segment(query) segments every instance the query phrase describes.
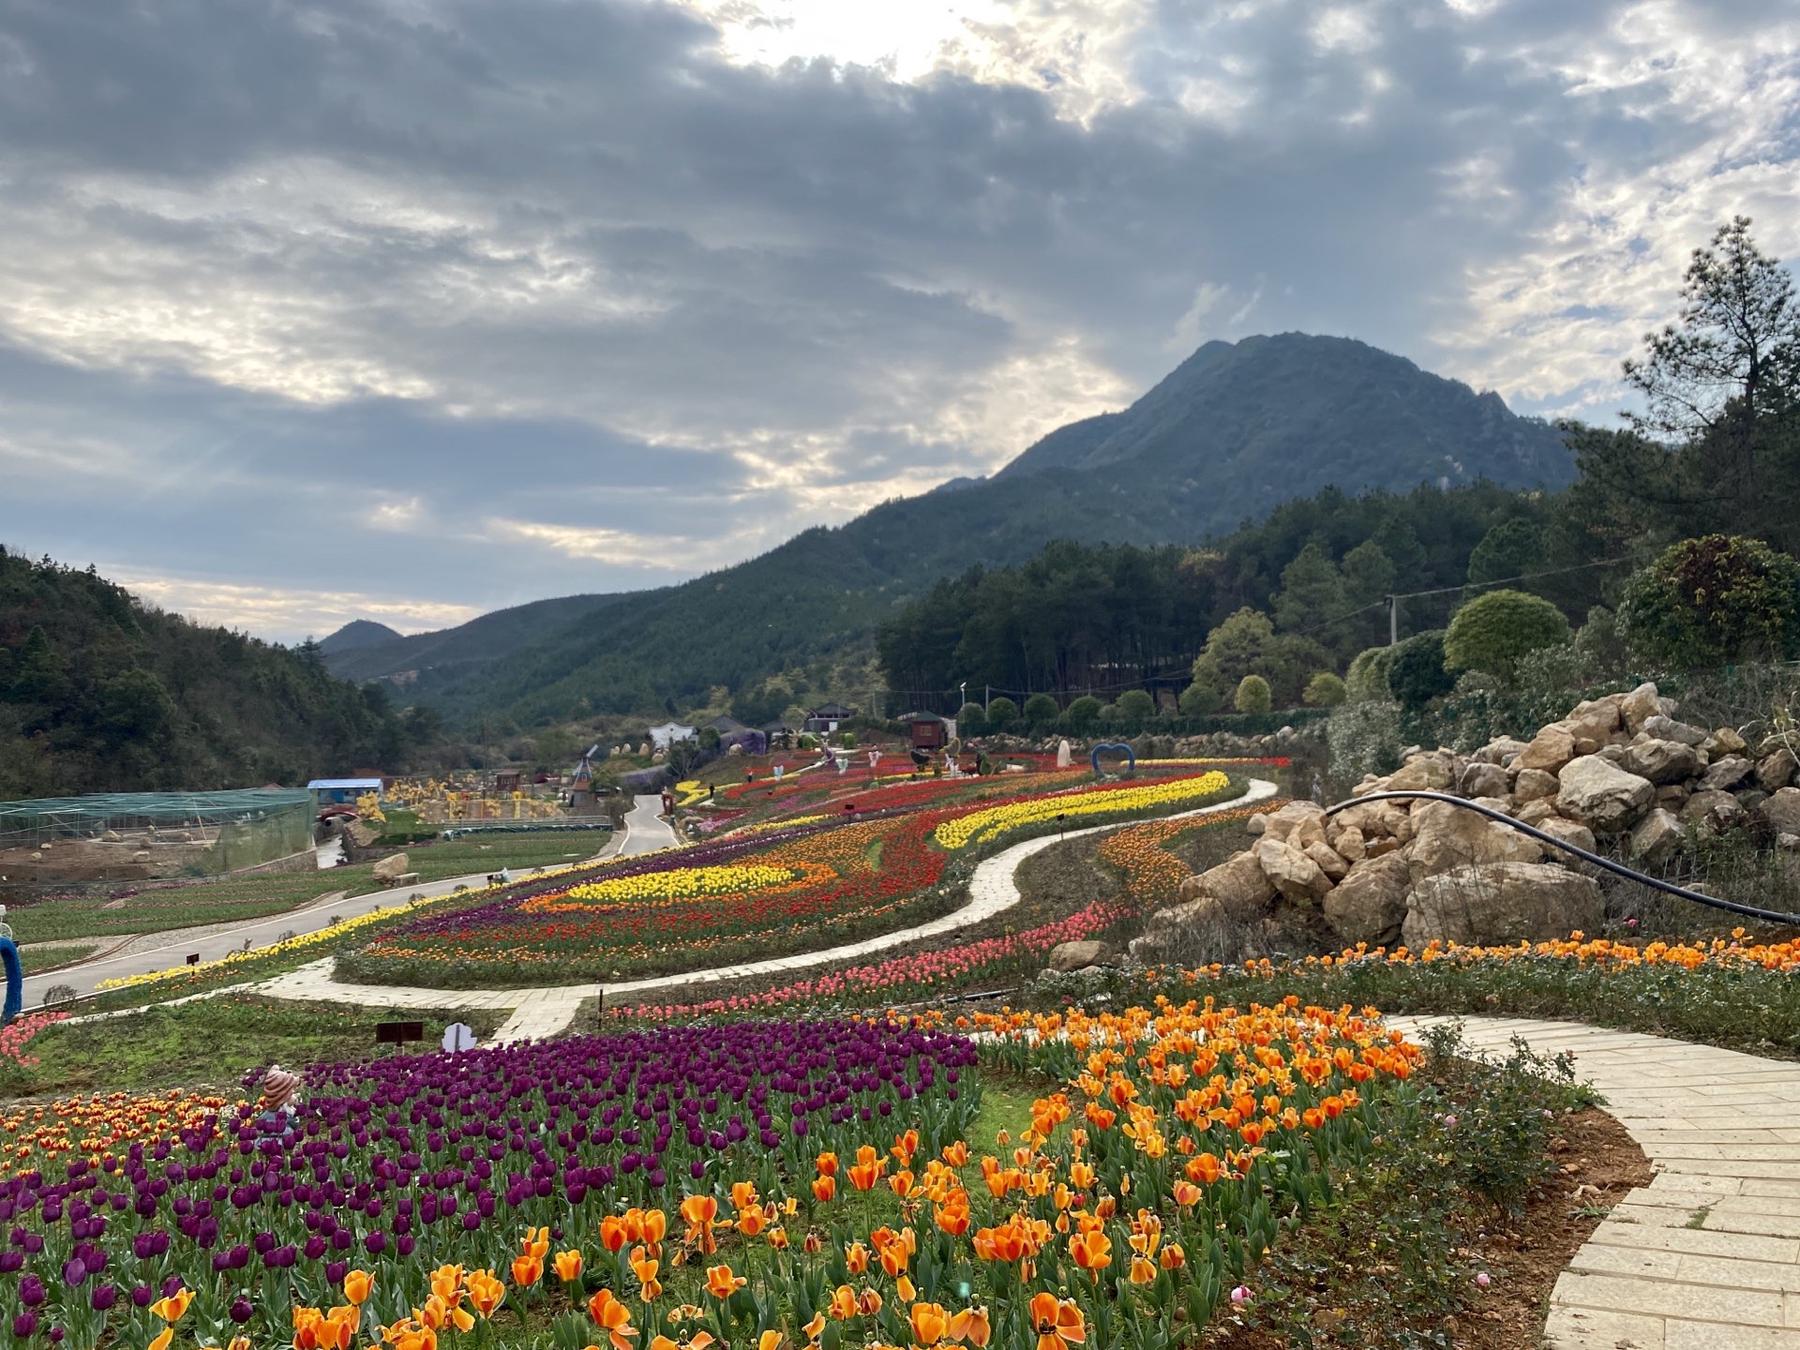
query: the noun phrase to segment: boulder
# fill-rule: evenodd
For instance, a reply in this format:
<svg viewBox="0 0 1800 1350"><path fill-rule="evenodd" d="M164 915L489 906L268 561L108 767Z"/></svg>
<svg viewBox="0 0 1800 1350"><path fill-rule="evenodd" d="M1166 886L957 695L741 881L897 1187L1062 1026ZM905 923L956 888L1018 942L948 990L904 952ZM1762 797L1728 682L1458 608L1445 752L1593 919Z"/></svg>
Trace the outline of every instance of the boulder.
<svg viewBox="0 0 1800 1350"><path fill-rule="evenodd" d="M372 876L378 880L391 881L409 872L408 857L405 852L399 852L380 859L373 865Z"/></svg>
<svg viewBox="0 0 1800 1350"><path fill-rule="evenodd" d="M1754 777L1756 767L1751 760L1739 754L1732 753L1716 757L1704 773L1701 785L1704 790L1729 792L1743 785Z"/></svg>
<svg viewBox="0 0 1800 1350"><path fill-rule="evenodd" d="M1779 833L1800 833L1800 788L1784 787L1775 792L1762 802L1760 808L1762 813Z"/></svg>
<svg viewBox="0 0 1800 1350"><path fill-rule="evenodd" d="M1465 864L1504 861L1533 862L1542 857L1542 846L1526 835L1472 811L1443 802L1428 802L1416 817L1417 833L1410 850L1409 869L1414 882Z"/></svg>
<svg viewBox="0 0 1800 1350"><path fill-rule="evenodd" d="M1559 814L1587 825L1598 835L1615 834L1629 827L1652 804L1656 786L1643 777L1628 772L1611 763L1600 754L1577 758L1566 765L1559 776L1559 791L1556 800Z"/></svg>
<svg viewBox="0 0 1800 1350"><path fill-rule="evenodd" d="M1800 764L1792 750L1782 746L1769 753L1758 763L1756 773L1759 786L1765 791L1772 793L1793 784L1796 771Z"/></svg>
<svg viewBox="0 0 1800 1350"><path fill-rule="evenodd" d="M1624 695L1621 701L1621 715L1627 730L1634 733L1642 729L1645 722L1651 717L1663 714L1665 710L1654 683L1646 682Z"/></svg>
<svg viewBox="0 0 1800 1350"><path fill-rule="evenodd" d="M1562 723L1578 742L1590 742L1596 747L1607 742L1612 735L1620 730L1622 725L1621 706L1624 696L1620 693L1580 703L1562 719Z"/></svg>
<svg viewBox="0 0 1800 1350"><path fill-rule="evenodd" d="M1524 824L1542 827L1543 821L1557 818L1555 802L1553 798L1538 798L1518 809L1514 818Z"/></svg>
<svg viewBox="0 0 1800 1350"><path fill-rule="evenodd" d="M1291 901L1302 903L1313 901L1325 895L1331 888L1331 883L1317 863L1303 852L1286 843L1265 836L1254 846L1253 855L1268 879L1282 896Z"/></svg>
<svg viewBox="0 0 1800 1350"><path fill-rule="evenodd" d="M1683 808L1690 794L1690 789L1683 783L1678 782L1657 787L1656 804L1678 812Z"/></svg>
<svg viewBox="0 0 1800 1350"><path fill-rule="evenodd" d="M1748 748L1745 739L1735 730L1728 727L1714 729L1700 748L1706 752L1711 760L1716 761L1723 755L1742 756Z"/></svg>
<svg viewBox="0 0 1800 1350"><path fill-rule="evenodd" d="M1262 909L1276 896L1276 888L1259 862L1255 851L1238 854L1203 873L1184 879L1178 893L1182 900L1191 900L1206 896L1215 899L1226 911L1236 914L1248 914Z"/></svg>
<svg viewBox="0 0 1800 1350"><path fill-rule="evenodd" d="M1566 938L1574 931L1597 931L1604 921L1604 901L1594 880L1550 863L1496 862L1459 867L1418 882L1409 896L1401 933L1408 947L1419 948L1432 941L1487 945Z"/></svg>
<svg viewBox="0 0 1800 1350"><path fill-rule="evenodd" d="M1325 817L1323 808L1315 803L1304 801L1289 801L1272 813L1264 814L1265 825L1264 838L1279 840L1303 851L1312 843L1324 843L1326 838Z"/></svg>
<svg viewBox="0 0 1800 1350"><path fill-rule="evenodd" d="M1387 779L1386 790L1428 790L1443 791L1451 787L1453 779L1450 760L1447 755L1428 754L1412 757Z"/></svg>
<svg viewBox="0 0 1800 1350"><path fill-rule="evenodd" d="M1514 814L1515 804L1510 796L1477 796L1469 799L1473 805L1481 806L1504 816L1510 816Z"/></svg>
<svg viewBox="0 0 1800 1350"><path fill-rule="evenodd" d="M1707 741L1709 734L1705 728L1678 721L1665 715L1658 714L1644 720L1641 731L1652 738L1675 741L1698 749Z"/></svg>
<svg viewBox="0 0 1800 1350"><path fill-rule="evenodd" d="M1526 748L1527 742L1510 737L1501 737L1474 752L1471 757L1476 761L1503 766L1508 765L1521 752Z"/></svg>
<svg viewBox="0 0 1800 1350"><path fill-rule="evenodd" d="M1693 824L1707 834L1715 835L1727 832L1744 824L1746 812L1735 796L1723 790L1701 790L1692 794L1681 810L1682 819Z"/></svg>
<svg viewBox="0 0 1800 1350"><path fill-rule="evenodd" d="M1657 807L1647 814L1632 830L1629 843L1629 855L1633 861L1645 866L1658 867L1678 851L1686 838L1679 818L1665 808Z"/></svg>
<svg viewBox="0 0 1800 1350"><path fill-rule="evenodd" d="M1339 881L1350 871L1350 865L1346 859L1322 841L1309 844L1302 851L1317 864L1322 872L1334 883Z"/></svg>
<svg viewBox="0 0 1800 1350"><path fill-rule="evenodd" d="M1551 724L1541 729L1513 763L1521 770L1536 769L1555 773L1576 756L1575 740L1569 730L1557 724Z"/></svg>
<svg viewBox="0 0 1800 1350"><path fill-rule="evenodd" d="M1507 771L1498 764L1474 760L1465 768L1459 779L1458 789L1462 796L1473 798L1482 797L1504 796L1509 790L1509 781Z"/></svg>
<svg viewBox="0 0 1800 1350"><path fill-rule="evenodd" d="M1546 833L1565 842L1592 852L1597 850L1597 842L1592 831L1585 826L1558 816L1551 815L1538 823L1538 827ZM1549 856L1572 863L1576 861L1569 855L1556 851L1551 851Z"/></svg>
<svg viewBox="0 0 1800 1350"><path fill-rule="evenodd" d="M1514 799L1522 804L1544 798L1554 797L1559 789L1559 781L1554 773L1538 769L1525 769L1519 773L1512 787Z"/></svg>
<svg viewBox="0 0 1800 1350"><path fill-rule="evenodd" d="M1352 825L1341 830L1332 842L1335 850L1340 856L1353 865L1364 858L1366 854L1365 840L1361 831Z"/></svg>
<svg viewBox="0 0 1800 1350"><path fill-rule="evenodd" d="M1250 816L1245 823L1246 832L1254 836L1260 836L1267 830L1267 819L1266 814L1260 813Z"/></svg>
<svg viewBox="0 0 1800 1350"><path fill-rule="evenodd" d="M1064 972L1077 970L1106 962L1112 957L1112 951L1107 943L1096 940L1064 942L1052 948L1047 957L1047 966L1051 971Z"/></svg>
<svg viewBox="0 0 1800 1350"><path fill-rule="evenodd" d="M1701 770L1698 753L1692 745L1678 741L1649 738L1640 738L1628 747L1624 766L1628 771L1659 785L1677 783L1699 774Z"/></svg>
<svg viewBox="0 0 1800 1350"><path fill-rule="evenodd" d="M1375 945L1390 945L1398 939L1406 912L1406 899L1412 881L1405 860L1397 855L1391 854L1353 866L1346 878L1323 899L1323 912L1327 921L1346 944L1365 942Z"/></svg>

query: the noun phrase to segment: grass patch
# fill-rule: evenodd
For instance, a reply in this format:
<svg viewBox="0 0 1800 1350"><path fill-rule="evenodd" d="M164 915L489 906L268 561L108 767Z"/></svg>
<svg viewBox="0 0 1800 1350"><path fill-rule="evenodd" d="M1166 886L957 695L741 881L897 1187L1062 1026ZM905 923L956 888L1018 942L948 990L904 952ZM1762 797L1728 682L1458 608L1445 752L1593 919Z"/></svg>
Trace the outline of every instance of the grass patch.
<svg viewBox="0 0 1800 1350"><path fill-rule="evenodd" d="M150 1090L187 1086L236 1093L244 1073L274 1061L293 1067L315 1061L367 1059L375 1056L374 1027L382 1021L423 1020L427 1048L436 1048L448 1023L462 1020L485 1038L498 1026L498 1013L476 1008L449 1013L349 1008L334 1004L311 1004L230 994L173 1006L155 1006L131 1015L93 1022L52 1025L28 1041L24 1056L37 1064L0 1057L0 1094L8 1097L57 1095L98 1090Z"/></svg>
<svg viewBox="0 0 1800 1350"><path fill-rule="evenodd" d="M98 941L66 941L62 942L35 943L19 948L19 954L24 972L27 976L40 973L87 959L106 944Z"/></svg>

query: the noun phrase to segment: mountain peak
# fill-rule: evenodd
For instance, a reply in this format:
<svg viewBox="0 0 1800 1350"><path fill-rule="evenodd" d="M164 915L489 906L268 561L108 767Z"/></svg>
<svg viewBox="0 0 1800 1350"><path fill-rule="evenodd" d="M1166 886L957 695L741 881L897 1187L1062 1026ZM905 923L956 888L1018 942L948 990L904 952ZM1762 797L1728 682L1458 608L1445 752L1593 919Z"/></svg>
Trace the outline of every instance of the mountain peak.
<svg viewBox="0 0 1800 1350"><path fill-rule="evenodd" d="M354 620L347 623L318 643L319 649L326 654L348 651L401 637L399 631L378 622L363 620Z"/></svg>

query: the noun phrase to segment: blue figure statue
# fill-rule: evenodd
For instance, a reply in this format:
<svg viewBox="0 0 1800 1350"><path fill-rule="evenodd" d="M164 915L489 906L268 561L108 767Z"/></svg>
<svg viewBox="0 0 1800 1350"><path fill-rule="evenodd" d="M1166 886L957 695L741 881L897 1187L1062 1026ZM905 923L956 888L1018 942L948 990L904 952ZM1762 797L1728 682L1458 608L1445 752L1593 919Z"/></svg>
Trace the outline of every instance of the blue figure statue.
<svg viewBox="0 0 1800 1350"><path fill-rule="evenodd" d="M1090 757L1093 772L1098 778L1102 773L1100 758L1102 753L1123 754L1127 760L1127 767L1121 776L1128 778L1135 775L1135 753L1127 742L1095 744Z"/></svg>
<svg viewBox="0 0 1800 1350"><path fill-rule="evenodd" d="M4 967L6 990L3 1009L0 1013L0 1027L9 1024L18 1017L22 1009L23 997L23 976L21 962L11 929L4 921L5 907L0 904L0 962Z"/></svg>

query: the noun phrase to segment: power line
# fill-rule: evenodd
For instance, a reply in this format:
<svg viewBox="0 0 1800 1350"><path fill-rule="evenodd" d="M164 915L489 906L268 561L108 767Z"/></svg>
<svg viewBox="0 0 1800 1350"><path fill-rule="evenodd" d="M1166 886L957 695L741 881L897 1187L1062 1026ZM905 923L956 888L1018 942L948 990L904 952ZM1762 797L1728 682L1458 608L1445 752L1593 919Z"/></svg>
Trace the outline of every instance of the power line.
<svg viewBox="0 0 1800 1350"><path fill-rule="evenodd" d="M1598 567L1633 561L1629 556L1614 558L1480 582L1408 593L1398 593L1390 598L1403 599L1453 593L1486 586L1504 585L1513 582L1530 580Z"/></svg>

